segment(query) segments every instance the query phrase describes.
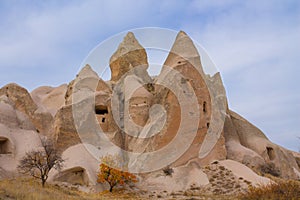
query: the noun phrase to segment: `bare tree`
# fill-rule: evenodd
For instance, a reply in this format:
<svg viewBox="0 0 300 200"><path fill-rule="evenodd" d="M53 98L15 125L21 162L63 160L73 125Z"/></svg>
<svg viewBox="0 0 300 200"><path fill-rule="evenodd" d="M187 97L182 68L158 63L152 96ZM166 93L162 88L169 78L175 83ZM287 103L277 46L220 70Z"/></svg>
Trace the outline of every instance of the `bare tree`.
<svg viewBox="0 0 300 200"><path fill-rule="evenodd" d="M19 171L24 174L28 174L32 176L41 180L42 181L42 185L44 188L46 180L48 179L48 175L49 171L53 168L59 170L60 170L64 161L61 157L56 150L52 141L48 139L42 139L42 145L43 149L39 150L34 150L26 153L26 154L20 161L18 168Z"/></svg>

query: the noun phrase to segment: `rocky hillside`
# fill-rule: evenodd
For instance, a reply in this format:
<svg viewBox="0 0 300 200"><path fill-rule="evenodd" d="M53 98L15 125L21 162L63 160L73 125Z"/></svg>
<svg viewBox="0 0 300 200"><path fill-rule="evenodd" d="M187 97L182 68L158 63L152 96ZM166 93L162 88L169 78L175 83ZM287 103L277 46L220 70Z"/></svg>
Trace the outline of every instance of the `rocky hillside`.
<svg viewBox="0 0 300 200"><path fill-rule="evenodd" d="M228 107L226 95L219 72L211 76L204 73L200 56L191 39L182 30L178 35L158 77L153 78L147 73L148 63L146 51L136 39L133 33L128 33L110 60L111 81L103 81L90 66L86 65L70 83L55 87L42 86L29 93L25 88L15 84L8 84L0 89L0 178L6 178L18 175L16 168L20 159L30 150L41 148L41 136L54 139L57 148L66 162L61 172L53 170L49 174L51 182L64 182L88 187L92 191L105 190L107 186L96 182L99 159L96 155L101 155L105 152L120 152L127 157L127 168L139 176L139 181L134 187L139 190L162 195L169 194L194 193L209 192L215 194L231 193L245 190L250 185L268 184L272 181L260 175L269 174L286 179L300 179L300 155L271 142L263 132ZM171 173L166 173L166 169L170 169Z"/></svg>

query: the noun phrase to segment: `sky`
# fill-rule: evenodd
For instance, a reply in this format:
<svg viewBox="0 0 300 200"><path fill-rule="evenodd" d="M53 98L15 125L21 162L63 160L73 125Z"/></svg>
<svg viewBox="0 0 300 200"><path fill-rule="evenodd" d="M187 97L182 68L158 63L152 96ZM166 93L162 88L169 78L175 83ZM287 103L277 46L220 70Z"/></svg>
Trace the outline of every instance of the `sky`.
<svg viewBox="0 0 300 200"><path fill-rule="evenodd" d="M181 1L165 0L156 1L140 0L111 0L107 1L95 0L53 0L49 1L27 0L0 0L0 88L12 81L26 88L30 91L42 85L56 86L71 81L76 75L82 62L91 50L98 44L111 36L130 29L146 27L158 27L172 29L177 31L184 30L187 34L204 47L220 72L225 86L230 108L244 117L263 131L271 141L295 151L299 151L300 147L300 87L300 1L294 0L251 0L247 1L231 0L220 1L216 0Z"/></svg>

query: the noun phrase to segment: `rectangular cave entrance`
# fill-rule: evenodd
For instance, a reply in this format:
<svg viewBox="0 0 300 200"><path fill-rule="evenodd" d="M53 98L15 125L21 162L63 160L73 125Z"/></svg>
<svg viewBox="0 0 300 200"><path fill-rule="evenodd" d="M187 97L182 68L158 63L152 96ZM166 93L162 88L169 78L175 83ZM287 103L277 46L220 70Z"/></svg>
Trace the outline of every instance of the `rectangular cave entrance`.
<svg viewBox="0 0 300 200"><path fill-rule="evenodd" d="M87 175L86 170L81 167L76 167L69 169L60 173L55 179L55 181L67 182L68 183L75 185L88 185L89 183L89 179Z"/></svg>
<svg viewBox="0 0 300 200"><path fill-rule="evenodd" d="M9 140L7 139L9 138L6 138L0 137L0 154L10 154L12 153L11 149L11 145Z"/></svg>
<svg viewBox="0 0 300 200"><path fill-rule="evenodd" d="M273 148L271 147L266 147L268 156L270 160L274 160L275 158L275 153Z"/></svg>
<svg viewBox="0 0 300 200"><path fill-rule="evenodd" d="M97 105L96 107L95 105L95 110L96 116L97 114L100 118L101 123L105 123L106 121L107 116L108 112L108 107L103 105Z"/></svg>

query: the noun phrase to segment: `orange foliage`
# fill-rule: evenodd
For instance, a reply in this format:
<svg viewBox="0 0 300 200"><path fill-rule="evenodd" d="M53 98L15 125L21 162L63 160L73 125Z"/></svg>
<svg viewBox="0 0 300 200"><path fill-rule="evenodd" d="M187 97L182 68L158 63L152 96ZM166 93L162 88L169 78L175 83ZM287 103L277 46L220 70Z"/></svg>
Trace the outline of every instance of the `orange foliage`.
<svg viewBox="0 0 300 200"><path fill-rule="evenodd" d="M106 156L101 159L102 163L100 165L100 170L98 174L98 178L97 183L102 183L107 182L110 186L110 192L112 192L112 189L117 185L122 185L127 184L133 182L137 182L137 179L135 175L128 172L122 171L118 165L119 158L115 156Z"/></svg>

